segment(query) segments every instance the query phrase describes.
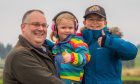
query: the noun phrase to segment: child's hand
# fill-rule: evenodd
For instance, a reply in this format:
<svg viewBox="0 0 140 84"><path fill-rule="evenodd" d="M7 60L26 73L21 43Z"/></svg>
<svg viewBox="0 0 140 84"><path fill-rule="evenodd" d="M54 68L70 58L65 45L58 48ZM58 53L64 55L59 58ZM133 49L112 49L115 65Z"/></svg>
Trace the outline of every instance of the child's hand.
<svg viewBox="0 0 140 84"><path fill-rule="evenodd" d="M68 63L71 62L71 54L68 53L66 49L65 51L62 55L64 62L64 63Z"/></svg>

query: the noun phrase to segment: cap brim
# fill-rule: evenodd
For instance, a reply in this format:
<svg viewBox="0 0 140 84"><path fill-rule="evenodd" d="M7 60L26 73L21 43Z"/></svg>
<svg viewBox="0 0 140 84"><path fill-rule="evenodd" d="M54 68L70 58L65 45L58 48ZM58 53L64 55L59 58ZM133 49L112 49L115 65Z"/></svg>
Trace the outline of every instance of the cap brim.
<svg viewBox="0 0 140 84"><path fill-rule="evenodd" d="M87 14L84 16L82 17L85 18L89 15L91 14L95 14L99 15L104 18L105 18L107 17L103 15L96 12L91 13Z"/></svg>

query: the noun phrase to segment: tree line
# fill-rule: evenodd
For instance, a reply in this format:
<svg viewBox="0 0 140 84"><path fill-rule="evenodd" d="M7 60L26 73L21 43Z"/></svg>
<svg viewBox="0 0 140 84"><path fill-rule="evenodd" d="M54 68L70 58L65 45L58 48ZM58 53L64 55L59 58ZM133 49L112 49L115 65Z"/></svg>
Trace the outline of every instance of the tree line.
<svg viewBox="0 0 140 84"><path fill-rule="evenodd" d="M5 59L7 54L8 54L8 52L12 49L12 45L11 44L7 44L5 47L3 43L0 43L0 59ZM133 68L135 65L135 60L131 60L129 61L123 61L123 66L129 68ZM140 45L136 45L138 46L136 47L140 49Z"/></svg>
<svg viewBox="0 0 140 84"><path fill-rule="evenodd" d="M8 52L12 49L12 45L11 44L7 44L5 47L3 43L0 43L0 59L5 59L7 54L8 54Z"/></svg>

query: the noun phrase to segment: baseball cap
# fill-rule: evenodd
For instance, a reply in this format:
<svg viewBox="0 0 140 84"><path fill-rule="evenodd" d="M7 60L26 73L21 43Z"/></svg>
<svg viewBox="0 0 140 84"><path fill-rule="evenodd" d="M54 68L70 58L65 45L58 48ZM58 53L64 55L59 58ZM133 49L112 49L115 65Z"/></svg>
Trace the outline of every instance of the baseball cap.
<svg viewBox="0 0 140 84"><path fill-rule="evenodd" d="M85 12L85 15L82 17L86 18L88 15L93 14L97 14L105 18L106 18L106 14L104 8L98 5L95 5L88 7Z"/></svg>

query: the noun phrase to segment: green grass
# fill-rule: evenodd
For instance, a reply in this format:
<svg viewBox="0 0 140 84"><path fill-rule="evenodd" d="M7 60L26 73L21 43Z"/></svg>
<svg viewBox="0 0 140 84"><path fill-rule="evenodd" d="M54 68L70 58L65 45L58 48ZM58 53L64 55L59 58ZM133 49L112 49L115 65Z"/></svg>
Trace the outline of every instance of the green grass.
<svg viewBox="0 0 140 84"><path fill-rule="evenodd" d="M0 59L0 69L3 69L5 61L5 59Z"/></svg>
<svg viewBox="0 0 140 84"><path fill-rule="evenodd" d="M121 80L126 81L140 81L140 76L134 76L136 77L130 76L126 76L121 78L123 79ZM140 68L140 50L139 48L137 55L135 59L135 68Z"/></svg>
<svg viewBox="0 0 140 84"><path fill-rule="evenodd" d="M122 77L122 80L124 81L128 80L127 81L129 80L130 81L140 81L140 77L136 77L128 76L126 77Z"/></svg>
<svg viewBox="0 0 140 84"><path fill-rule="evenodd" d="M0 84L2 84L2 79L0 79Z"/></svg>
<svg viewBox="0 0 140 84"><path fill-rule="evenodd" d="M140 66L140 50L139 48L135 61L135 67L139 68Z"/></svg>

